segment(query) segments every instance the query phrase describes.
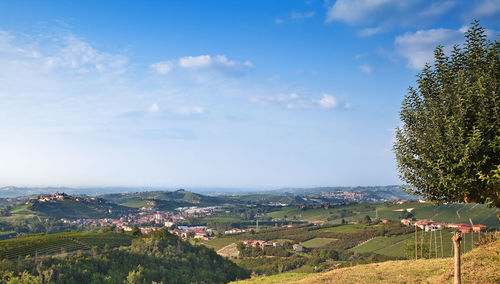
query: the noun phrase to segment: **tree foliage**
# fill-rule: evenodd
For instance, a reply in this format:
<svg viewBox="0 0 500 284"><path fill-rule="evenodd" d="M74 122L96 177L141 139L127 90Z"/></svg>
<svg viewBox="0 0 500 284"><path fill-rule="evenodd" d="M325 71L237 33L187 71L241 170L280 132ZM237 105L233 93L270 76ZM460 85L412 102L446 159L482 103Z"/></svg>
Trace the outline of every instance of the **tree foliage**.
<svg viewBox="0 0 500 284"><path fill-rule="evenodd" d="M476 20L465 34L465 45L455 46L448 57L441 46L437 47L434 53L435 61L433 65L427 64L418 76L417 88L410 88L402 103L400 114L402 125L396 129L396 141L393 148L395 153L401 179L409 185L406 189L409 193L420 195L438 203L445 202L469 202L486 203L500 207L500 192L498 179L486 178L496 173L500 164L500 95L499 88L500 66L499 58L500 44L498 40L494 42L487 40L485 31Z"/></svg>
<svg viewBox="0 0 500 284"><path fill-rule="evenodd" d="M5 259L0 261L0 283L154 283L225 283L239 279L249 278L250 273L229 260L220 256L213 250L203 246L194 246L163 229L163 230L153 232L150 236L135 239L129 248L104 248L103 252L93 251L89 253L78 252L65 257L49 256L19 258L17 262Z"/></svg>

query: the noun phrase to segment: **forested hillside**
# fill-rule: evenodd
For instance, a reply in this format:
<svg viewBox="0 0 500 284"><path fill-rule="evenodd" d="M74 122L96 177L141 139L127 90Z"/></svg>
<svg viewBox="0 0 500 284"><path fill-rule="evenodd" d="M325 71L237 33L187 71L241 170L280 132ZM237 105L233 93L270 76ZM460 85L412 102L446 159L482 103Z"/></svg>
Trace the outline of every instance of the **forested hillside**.
<svg viewBox="0 0 500 284"><path fill-rule="evenodd" d="M45 256L18 258L16 262L5 259L0 262L0 283L153 283L224 283L235 280L248 278L251 273L218 255L212 250L202 246L193 246L165 230L152 233L149 237L134 239L129 249L94 246L87 252L80 252L63 256Z"/></svg>

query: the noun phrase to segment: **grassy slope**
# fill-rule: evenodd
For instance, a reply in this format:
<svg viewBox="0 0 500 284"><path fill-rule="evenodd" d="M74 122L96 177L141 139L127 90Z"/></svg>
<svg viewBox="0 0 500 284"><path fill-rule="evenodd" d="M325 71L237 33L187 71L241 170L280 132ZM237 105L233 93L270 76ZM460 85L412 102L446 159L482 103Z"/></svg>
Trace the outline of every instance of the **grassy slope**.
<svg viewBox="0 0 500 284"><path fill-rule="evenodd" d="M239 240L234 238L226 237L228 238L215 238L211 240L204 240L200 241L200 244L202 244L209 248L213 248L214 250L218 250L230 244L239 242Z"/></svg>
<svg viewBox="0 0 500 284"><path fill-rule="evenodd" d="M404 257L405 254L404 249L405 242L410 239L413 239L414 235L412 234L407 234L403 235L387 237L377 237L360 246L351 249L352 251L360 253L373 252L379 254L390 256L399 257Z"/></svg>
<svg viewBox="0 0 500 284"><path fill-rule="evenodd" d="M312 239L301 243L303 247L310 248L318 248L328 244L334 241L336 241L336 239L330 238L314 238Z"/></svg>
<svg viewBox="0 0 500 284"><path fill-rule="evenodd" d="M329 210L321 209L312 209L302 210L297 207L287 207L275 212L271 212L265 215L274 218L284 218L286 215L288 219L294 217L299 220L314 221L320 220L323 221L327 221L327 219L336 216L338 217L336 219L331 221L331 223L340 223L342 219L339 215L346 210L352 211L353 215L349 214L345 215L344 219L347 221L357 221L361 219L367 215L371 215L372 212L375 213L375 208L373 204L364 203L362 204L356 204L332 208L327 209Z"/></svg>
<svg viewBox="0 0 500 284"><path fill-rule="evenodd" d="M450 283L453 281L453 261L450 257L445 259L392 261L363 265L333 270L328 272L317 274L287 273L266 277L255 278L250 280L242 281L237 283L375 283ZM495 241L497 242L480 247L470 252L465 254L462 260L462 283L500 283L500 277L500 241Z"/></svg>
<svg viewBox="0 0 500 284"><path fill-rule="evenodd" d="M499 227L500 223L496 215L500 210L497 208L487 208L487 206L479 204L445 204L434 207L429 204L411 203L406 204L387 206L381 208L379 207L378 213L379 217L396 220L401 216L401 212L394 212L393 210L405 208L415 208L413 212L417 219L431 219L440 222L461 223L465 223L469 224L469 219L470 217L475 224L483 224L492 227Z"/></svg>
<svg viewBox="0 0 500 284"><path fill-rule="evenodd" d="M370 252L388 256L401 257L401 258L405 257L405 245L407 241L414 241L415 233L405 234L405 235L386 237L377 237L367 243L351 249L352 251L361 253ZM442 236L442 244L443 250L441 250L441 244L440 231L433 233L432 240L432 253L435 254L435 250L436 240L433 239L437 236L437 247L438 255L440 256L442 252L445 257L452 257L452 249L453 245L451 240L452 230L444 230L441 232ZM463 235L465 238L465 245L462 244L463 251L467 252L472 249L471 233ZM428 246L431 232L424 232L423 240L425 245ZM479 237L478 233L474 233L474 242L477 242ZM421 243L422 233L420 230L418 236L418 242Z"/></svg>
<svg viewBox="0 0 500 284"><path fill-rule="evenodd" d="M10 212L15 216L32 216L30 215L44 216L58 218L94 218L115 217L122 213L130 211L130 208L110 203L102 203L95 201L85 202L87 201L63 200L64 201L50 202L38 202L36 201L32 204L25 204L14 207ZM112 213L107 212L110 209Z"/></svg>
<svg viewBox="0 0 500 284"><path fill-rule="evenodd" d="M149 208L153 207L153 206L149 200L133 200L120 204L122 206L134 208L139 208L144 207Z"/></svg>

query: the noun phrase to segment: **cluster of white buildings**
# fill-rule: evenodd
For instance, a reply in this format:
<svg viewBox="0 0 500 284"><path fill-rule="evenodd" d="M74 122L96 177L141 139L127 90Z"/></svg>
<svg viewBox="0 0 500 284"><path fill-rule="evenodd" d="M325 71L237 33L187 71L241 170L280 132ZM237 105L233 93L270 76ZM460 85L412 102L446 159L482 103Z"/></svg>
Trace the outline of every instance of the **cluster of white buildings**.
<svg viewBox="0 0 500 284"><path fill-rule="evenodd" d="M460 231L464 233L476 232L480 232L488 227L480 224L474 225L461 224L453 223L446 223L436 222L432 220L426 220L428 219L414 221L409 219L401 219L401 223L409 227L411 226L415 226L425 231L433 231L440 230L446 228L451 228Z"/></svg>

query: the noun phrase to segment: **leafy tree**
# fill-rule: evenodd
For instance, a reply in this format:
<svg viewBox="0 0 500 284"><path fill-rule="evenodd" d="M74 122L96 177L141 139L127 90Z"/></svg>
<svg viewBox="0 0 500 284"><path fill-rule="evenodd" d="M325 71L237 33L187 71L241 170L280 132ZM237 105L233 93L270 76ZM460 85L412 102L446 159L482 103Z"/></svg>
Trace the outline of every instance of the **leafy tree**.
<svg viewBox="0 0 500 284"><path fill-rule="evenodd" d="M367 215L363 218L362 223L368 224L372 222L371 218Z"/></svg>
<svg viewBox="0 0 500 284"><path fill-rule="evenodd" d="M435 62L432 66L427 64L418 76L417 88L410 88L402 103L400 114L402 125L396 129L396 141L393 148L396 158L401 179L409 185L406 190L410 193L424 196L433 202L469 202L486 203L500 208L500 179L495 179L500 163L500 95L499 87L500 69L500 40L492 42L486 39L485 31L476 20L465 34L465 43L462 47L454 46L450 56L445 55L442 47L438 46L434 52Z"/></svg>

